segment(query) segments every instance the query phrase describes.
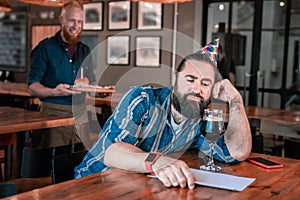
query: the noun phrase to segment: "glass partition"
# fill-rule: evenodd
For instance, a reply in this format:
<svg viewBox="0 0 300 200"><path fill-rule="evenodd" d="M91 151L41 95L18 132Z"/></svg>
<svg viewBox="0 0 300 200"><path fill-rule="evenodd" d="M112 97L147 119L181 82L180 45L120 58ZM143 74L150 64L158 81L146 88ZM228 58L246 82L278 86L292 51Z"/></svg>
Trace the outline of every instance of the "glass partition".
<svg viewBox="0 0 300 200"><path fill-rule="evenodd" d="M253 37L254 35L255 11L256 7L254 1L230 1L208 1L207 34L207 41L219 36L226 55L231 55L231 59L236 63L235 68L236 70L234 83L244 98L246 104L248 104L249 99L254 97L249 96L250 79L255 78L257 89L256 105L267 107L281 107L288 100L289 94L289 88L295 81L299 81L300 77L299 72L299 49L300 27L299 23L300 17L300 0L296 0L290 1L291 13L287 7L286 1L272 0L264 0L262 3L262 10L260 40L260 49L253 49L254 41ZM253 53L259 52L259 66L253 66ZM251 74L251 69L258 67L256 74ZM234 53L237 49L240 51L245 51L238 54ZM286 23L289 22L286 17L290 17L290 26ZM241 56L244 56L244 62L240 62ZM235 38L244 38L245 41ZM228 36L230 39L228 43Z"/></svg>

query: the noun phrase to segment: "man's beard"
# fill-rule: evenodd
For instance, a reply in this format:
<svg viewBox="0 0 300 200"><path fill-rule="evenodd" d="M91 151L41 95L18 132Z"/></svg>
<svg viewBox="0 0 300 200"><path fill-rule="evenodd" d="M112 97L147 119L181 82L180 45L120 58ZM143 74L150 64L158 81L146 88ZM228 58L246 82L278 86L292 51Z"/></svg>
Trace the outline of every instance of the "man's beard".
<svg viewBox="0 0 300 200"><path fill-rule="evenodd" d="M180 113L187 118L193 119L201 117L204 111L204 109L206 109L210 102L209 100L207 101L206 101L198 95L200 94L191 93L185 94L182 96L178 91L176 87L175 86L174 91L172 94L171 102L175 109ZM189 100L187 96L192 95L200 98L201 99L200 102Z"/></svg>
<svg viewBox="0 0 300 200"><path fill-rule="evenodd" d="M70 35L66 28L64 26L62 29L65 40L66 38L67 43L75 44L79 42L80 40L80 33L75 36Z"/></svg>

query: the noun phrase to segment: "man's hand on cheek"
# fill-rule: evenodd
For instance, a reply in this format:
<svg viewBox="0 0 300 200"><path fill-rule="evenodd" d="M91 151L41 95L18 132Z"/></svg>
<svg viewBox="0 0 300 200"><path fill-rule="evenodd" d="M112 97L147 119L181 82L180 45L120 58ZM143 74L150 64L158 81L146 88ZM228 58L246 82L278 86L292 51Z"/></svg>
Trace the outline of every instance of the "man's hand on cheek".
<svg viewBox="0 0 300 200"><path fill-rule="evenodd" d="M212 91L212 97L217 99L231 103L232 102L240 101L241 99L240 93L236 90L236 89L231 83L228 79L224 79L220 81L215 83L214 87Z"/></svg>

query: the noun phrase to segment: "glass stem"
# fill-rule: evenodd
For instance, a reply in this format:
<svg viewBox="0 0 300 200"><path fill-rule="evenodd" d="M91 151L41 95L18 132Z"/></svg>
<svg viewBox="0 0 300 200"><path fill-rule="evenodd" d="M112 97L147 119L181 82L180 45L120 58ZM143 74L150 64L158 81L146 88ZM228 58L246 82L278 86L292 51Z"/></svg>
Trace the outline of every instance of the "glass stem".
<svg viewBox="0 0 300 200"><path fill-rule="evenodd" d="M214 166L213 153L213 143L211 143L209 144L210 148L210 155L208 163L208 165L213 166Z"/></svg>

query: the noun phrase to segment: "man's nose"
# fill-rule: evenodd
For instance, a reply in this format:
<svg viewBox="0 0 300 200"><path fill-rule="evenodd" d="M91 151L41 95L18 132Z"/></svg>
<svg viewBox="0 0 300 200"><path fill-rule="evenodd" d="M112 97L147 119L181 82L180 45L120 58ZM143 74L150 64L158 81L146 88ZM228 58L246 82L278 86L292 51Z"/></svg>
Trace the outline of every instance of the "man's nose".
<svg viewBox="0 0 300 200"><path fill-rule="evenodd" d="M203 92L203 86L202 88L200 83L195 83L193 86L193 91L196 95L197 94L201 96Z"/></svg>

